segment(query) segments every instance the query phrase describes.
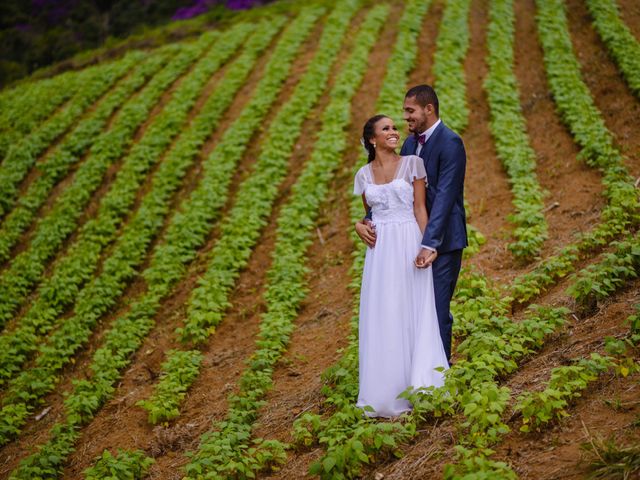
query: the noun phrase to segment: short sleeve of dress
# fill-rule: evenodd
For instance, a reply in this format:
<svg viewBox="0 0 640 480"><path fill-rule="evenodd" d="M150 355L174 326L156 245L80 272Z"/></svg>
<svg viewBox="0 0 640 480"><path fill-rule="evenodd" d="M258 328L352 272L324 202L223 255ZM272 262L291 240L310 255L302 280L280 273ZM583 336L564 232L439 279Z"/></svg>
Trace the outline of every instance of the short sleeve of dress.
<svg viewBox="0 0 640 480"><path fill-rule="evenodd" d="M353 191L354 195L360 195L365 191L366 181L364 172L364 168L360 168L356 174L354 180L354 189Z"/></svg>
<svg viewBox="0 0 640 480"><path fill-rule="evenodd" d="M411 184L415 179L425 178L426 183L426 172L423 159L418 156L414 155L409 158L409 164L407 169L409 176L408 180Z"/></svg>

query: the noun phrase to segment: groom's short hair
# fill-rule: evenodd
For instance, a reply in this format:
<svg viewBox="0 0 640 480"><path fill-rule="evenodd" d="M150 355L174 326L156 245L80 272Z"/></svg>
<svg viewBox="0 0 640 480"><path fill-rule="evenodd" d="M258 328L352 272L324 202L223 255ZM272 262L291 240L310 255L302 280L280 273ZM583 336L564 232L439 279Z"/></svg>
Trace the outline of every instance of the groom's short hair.
<svg viewBox="0 0 640 480"><path fill-rule="evenodd" d="M430 85L422 84L413 87L406 92L405 98L415 98L417 103L424 108L428 104L434 105L434 109L437 116L439 117L439 103L437 95L434 89Z"/></svg>

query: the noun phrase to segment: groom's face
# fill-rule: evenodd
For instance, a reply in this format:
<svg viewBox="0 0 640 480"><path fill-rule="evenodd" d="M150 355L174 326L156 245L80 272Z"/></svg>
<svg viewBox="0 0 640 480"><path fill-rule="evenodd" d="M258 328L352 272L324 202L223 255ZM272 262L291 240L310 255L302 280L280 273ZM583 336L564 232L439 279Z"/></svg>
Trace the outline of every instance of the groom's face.
<svg viewBox="0 0 640 480"><path fill-rule="evenodd" d="M403 106L403 117L407 124L409 132L415 134L419 134L427 130L428 126L427 113L429 106L423 107L417 102L415 97L406 97Z"/></svg>

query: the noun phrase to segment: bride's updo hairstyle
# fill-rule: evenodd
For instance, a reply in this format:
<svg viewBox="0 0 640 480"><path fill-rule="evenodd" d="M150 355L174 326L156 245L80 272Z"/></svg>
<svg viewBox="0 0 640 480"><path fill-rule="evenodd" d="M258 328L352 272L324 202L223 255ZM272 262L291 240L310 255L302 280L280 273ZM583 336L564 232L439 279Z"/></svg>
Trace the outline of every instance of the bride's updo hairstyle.
<svg viewBox="0 0 640 480"><path fill-rule="evenodd" d="M388 116L379 114L372 117L368 119L363 128L363 134L361 140L364 147L368 153L368 163L374 160L376 151L373 145L370 141L375 135L375 124L380 120L384 118L389 118Z"/></svg>

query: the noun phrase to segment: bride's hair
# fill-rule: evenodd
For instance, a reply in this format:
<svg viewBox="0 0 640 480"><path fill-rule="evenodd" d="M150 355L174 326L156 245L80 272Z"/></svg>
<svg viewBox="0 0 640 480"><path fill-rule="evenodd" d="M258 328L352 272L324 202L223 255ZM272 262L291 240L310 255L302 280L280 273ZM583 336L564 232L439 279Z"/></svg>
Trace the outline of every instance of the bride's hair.
<svg viewBox="0 0 640 480"><path fill-rule="evenodd" d="M375 148L370 141L375 135L375 124L380 120L384 118L389 118L388 116L379 114L368 119L363 128L363 134L361 140L365 149L367 150L368 154L368 163L374 160L376 151Z"/></svg>

